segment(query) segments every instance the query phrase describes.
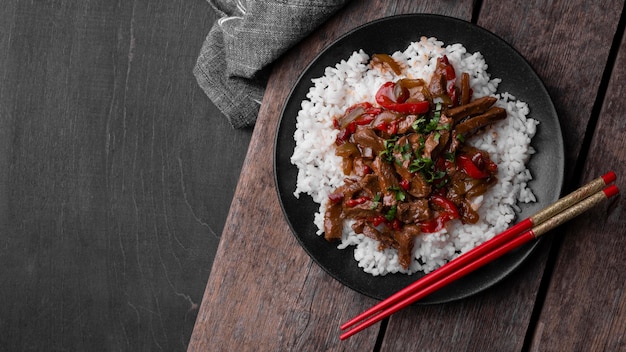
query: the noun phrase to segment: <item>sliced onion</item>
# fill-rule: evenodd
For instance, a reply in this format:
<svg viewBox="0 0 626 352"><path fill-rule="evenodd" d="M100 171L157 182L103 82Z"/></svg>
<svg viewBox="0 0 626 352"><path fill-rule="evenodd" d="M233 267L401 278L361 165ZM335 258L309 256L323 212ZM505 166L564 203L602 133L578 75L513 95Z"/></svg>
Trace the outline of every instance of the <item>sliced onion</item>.
<svg viewBox="0 0 626 352"><path fill-rule="evenodd" d="M360 153L357 147L354 143L352 143L348 142L336 147L335 153L337 156L346 157L358 156L361 154Z"/></svg>
<svg viewBox="0 0 626 352"><path fill-rule="evenodd" d="M345 128L359 117L365 113L365 109L364 108L359 106L355 108L347 114L343 116L339 119L340 126L342 129Z"/></svg>

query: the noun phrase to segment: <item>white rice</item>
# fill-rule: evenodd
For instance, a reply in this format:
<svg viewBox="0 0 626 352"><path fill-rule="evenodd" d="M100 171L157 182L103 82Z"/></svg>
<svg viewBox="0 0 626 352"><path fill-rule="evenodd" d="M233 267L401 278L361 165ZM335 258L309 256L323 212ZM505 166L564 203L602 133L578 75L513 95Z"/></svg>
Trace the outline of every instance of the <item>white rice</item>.
<svg viewBox="0 0 626 352"><path fill-rule="evenodd" d="M365 272L376 275L399 272L411 274L418 271L429 272L485 241L507 228L514 219L518 202L535 202L535 196L527 184L532 178L526 165L534 151L530 145L531 140L535 133L538 121L528 117L529 111L528 105L507 93L498 94L497 89L501 79L489 77L485 60L479 52L469 53L460 43L446 46L435 38L422 37L418 42L411 43L405 51L393 53L392 57L398 62L406 66L404 72L408 78L421 78L428 81L436 66L436 59L445 54L456 69L457 75L464 71L470 74L470 85L474 92L474 98L490 95L498 98L496 105L506 109L509 116L466 142L486 151L498 166L498 183L482 196L474 200L474 205L479 208L480 221L473 225L462 225L457 219L448 223L447 228L437 233L422 234L415 239L414 259L407 271L399 265L397 250L393 249L378 250L378 242L361 234L356 234L350 227L351 221L346 220L341 241L337 247L342 249L355 245L354 258ZM344 183L341 158L335 155L335 138L338 132L333 126L333 119L341 116L346 108L356 103L367 101L375 104L374 95L381 84L391 80L395 81L402 77L369 67L369 56L361 50L332 67L327 67L324 76L315 79L297 116L297 129L294 135L296 146L290 161L299 168L296 189L293 195L309 194L320 207L314 218L318 235L323 234L323 220L328 194Z"/></svg>

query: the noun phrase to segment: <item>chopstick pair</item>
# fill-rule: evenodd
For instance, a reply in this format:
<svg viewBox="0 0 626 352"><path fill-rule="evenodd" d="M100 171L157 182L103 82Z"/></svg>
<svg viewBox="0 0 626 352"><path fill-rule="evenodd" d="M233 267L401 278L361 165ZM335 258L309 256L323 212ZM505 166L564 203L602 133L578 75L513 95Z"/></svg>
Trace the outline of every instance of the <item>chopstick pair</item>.
<svg viewBox="0 0 626 352"><path fill-rule="evenodd" d="M611 185L616 179L615 173L610 171L550 205L537 213L523 220L496 236L453 260L436 270L430 273L342 325L341 330L351 329L339 336L343 340L359 332L381 320L419 300L496 259L508 252L544 234L550 230L566 222L588 210L606 199L618 194L619 190L615 185Z"/></svg>

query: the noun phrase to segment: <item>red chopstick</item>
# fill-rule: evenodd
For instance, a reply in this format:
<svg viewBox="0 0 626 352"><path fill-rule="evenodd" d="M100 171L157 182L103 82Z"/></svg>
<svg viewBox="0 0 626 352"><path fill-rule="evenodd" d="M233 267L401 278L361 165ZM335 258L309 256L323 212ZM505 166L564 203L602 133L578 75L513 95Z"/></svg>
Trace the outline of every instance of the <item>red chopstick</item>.
<svg viewBox="0 0 626 352"><path fill-rule="evenodd" d="M453 260L369 309L341 326L342 331L354 327L340 336L342 340L347 338L368 327L411 304L496 259L508 252L542 235L549 230L569 220L594 206L603 200L611 197L620 192L615 185L605 187L616 180L616 174L611 171L587 184L528 218L523 220L500 234Z"/></svg>

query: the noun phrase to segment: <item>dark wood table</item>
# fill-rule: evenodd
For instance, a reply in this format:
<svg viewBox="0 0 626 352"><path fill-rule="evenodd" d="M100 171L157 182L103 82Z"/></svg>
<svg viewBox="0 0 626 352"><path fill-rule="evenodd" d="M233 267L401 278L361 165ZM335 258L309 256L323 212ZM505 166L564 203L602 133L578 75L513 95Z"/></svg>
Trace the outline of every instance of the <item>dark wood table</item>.
<svg viewBox="0 0 626 352"><path fill-rule="evenodd" d="M622 186L626 167L626 121L622 110L626 108L626 40L624 36L624 1L559 0L543 3L521 1L463 1L398 2L353 1L323 26L281 58L274 67L210 275L189 346L190 351L236 351L240 350L303 351L345 350L350 351L500 351L535 350L539 351L626 350L626 279L624 197L601 206L552 232L550 238L515 272L497 285L469 298L447 304L411 307L343 342L339 340L339 325L377 302L341 285L311 260L291 233L281 211L273 177L273 144L281 109L291 88L300 73L321 49L352 28L378 18L403 13L436 13L471 21L502 37L526 58L544 81L554 101L563 131L566 150L565 193L613 168Z"/></svg>

